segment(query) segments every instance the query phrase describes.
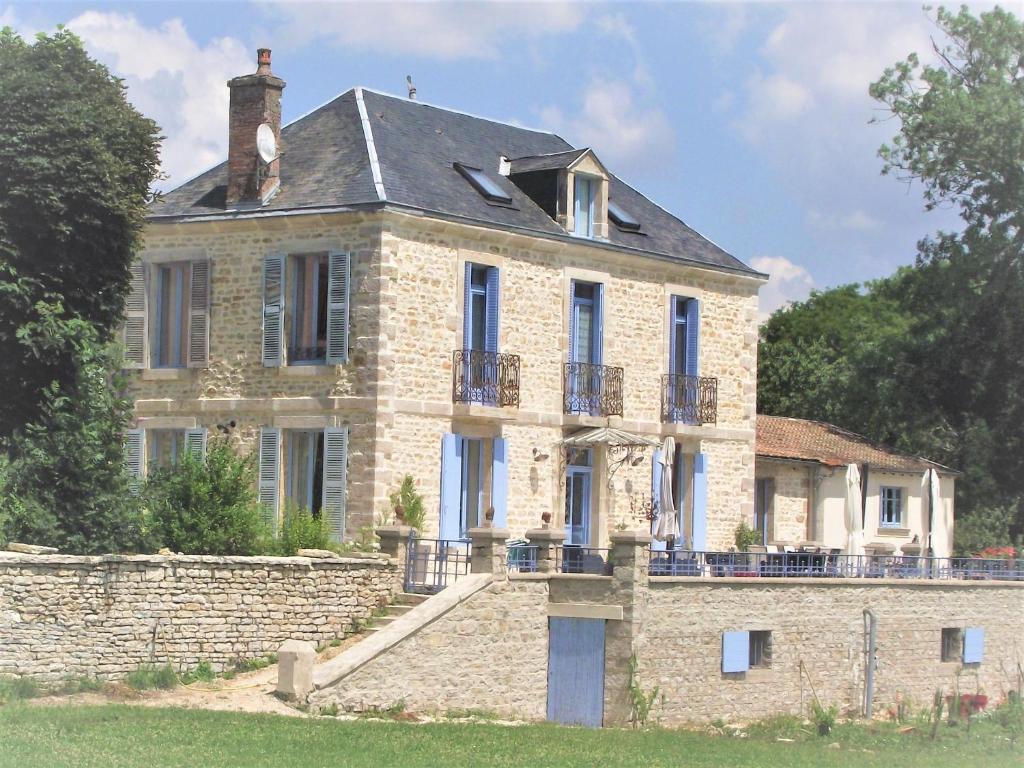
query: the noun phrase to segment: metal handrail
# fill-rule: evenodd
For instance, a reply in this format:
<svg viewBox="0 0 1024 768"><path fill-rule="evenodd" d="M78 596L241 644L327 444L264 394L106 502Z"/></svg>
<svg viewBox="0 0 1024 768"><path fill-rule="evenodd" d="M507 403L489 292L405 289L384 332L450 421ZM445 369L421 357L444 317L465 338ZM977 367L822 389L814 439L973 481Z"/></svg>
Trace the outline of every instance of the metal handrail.
<svg viewBox="0 0 1024 768"><path fill-rule="evenodd" d="M570 414L586 414L600 416L623 415L623 368L579 362L570 362L563 365L563 400L564 412Z"/></svg>
<svg viewBox="0 0 1024 768"><path fill-rule="evenodd" d="M717 404L718 378L675 374L662 375L661 400L661 417L663 422L690 424L694 425L713 424L717 423Z"/></svg>
<svg viewBox="0 0 1024 768"><path fill-rule="evenodd" d="M511 354L468 349L458 349L453 352L453 377L452 400L456 403L475 403L500 407L520 407L520 356Z"/></svg>

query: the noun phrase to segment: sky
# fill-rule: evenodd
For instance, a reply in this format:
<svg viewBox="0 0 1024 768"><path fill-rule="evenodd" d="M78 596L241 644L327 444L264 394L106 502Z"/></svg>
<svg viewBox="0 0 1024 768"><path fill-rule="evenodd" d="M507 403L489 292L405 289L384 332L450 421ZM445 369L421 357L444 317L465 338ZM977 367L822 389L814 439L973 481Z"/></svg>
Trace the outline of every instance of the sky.
<svg viewBox="0 0 1024 768"><path fill-rule="evenodd" d="M171 188L226 158L228 78L254 71L256 47L273 49L273 71L287 81L283 99L284 122L292 121L355 85L405 95L405 76L411 74L421 101L556 133L577 146L590 146L610 170L742 261L772 276L761 290L761 316L816 289L880 278L914 261L917 240L939 230L959 228L952 211L925 212L920 187L881 173L877 150L899 127L868 95L868 87L888 67L916 51L924 61L933 61L932 40L942 41L933 16L918 3L887 2L749 3L415 2L149 2L21 3L0 1L0 21L27 36L65 24L82 38L89 52L126 81L128 98L163 128L161 189ZM1002 6L1021 15L1024 2L1015 0Z"/></svg>

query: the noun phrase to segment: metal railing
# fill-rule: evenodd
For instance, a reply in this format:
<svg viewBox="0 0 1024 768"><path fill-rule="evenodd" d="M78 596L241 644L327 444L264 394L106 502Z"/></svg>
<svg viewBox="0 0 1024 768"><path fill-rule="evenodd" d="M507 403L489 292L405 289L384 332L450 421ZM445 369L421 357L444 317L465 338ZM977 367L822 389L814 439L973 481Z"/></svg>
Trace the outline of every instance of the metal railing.
<svg viewBox="0 0 1024 768"><path fill-rule="evenodd" d="M623 368L586 363L570 362L563 365L564 412L570 414L586 414L598 416L623 415Z"/></svg>
<svg viewBox="0 0 1024 768"><path fill-rule="evenodd" d="M520 359L518 355L477 350L461 349L453 351L453 382L452 397L454 403L474 403L502 407L520 407Z"/></svg>
<svg viewBox="0 0 1024 768"><path fill-rule="evenodd" d="M528 573L537 573L537 566L539 546L530 544L525 540L515 540L507 542L507 553L506 564L509 572Z"/></svg>
<svg viewBox="0 0 1024 768"><path fill-rule="evenodd" d="M943 558L894 555L845 555L834 552L804 551L771 553L753 552L705 552L675 550L671 551L652 551L649 572L651 576L794 578L803 577L838 578L943 579L1024 581L1024 560L965 558Z"/></svg>
<svg viewBox="0 0 1024 768"><path fill-rule="evenodd" d="M694 425L713 424L717 423L717 394L718 378L672 374L662 376L661 397L661 421Z"/></svg>
<svg viewBox="0 0 1024 768"><path fill-rule="evenodd" d="M612 565L610 557L610 550L572 545L564 545L556 548L556 571L560 573L608 575L612 574Z"/></svg>
<svg viewBox="0 0 1024 768"><path fill-rule="evenodd" d="M404 586L405 592L432 594L439 592L462 576L471 572L471 546L468 540L421 539L411 535L408 542Z"/></svg>

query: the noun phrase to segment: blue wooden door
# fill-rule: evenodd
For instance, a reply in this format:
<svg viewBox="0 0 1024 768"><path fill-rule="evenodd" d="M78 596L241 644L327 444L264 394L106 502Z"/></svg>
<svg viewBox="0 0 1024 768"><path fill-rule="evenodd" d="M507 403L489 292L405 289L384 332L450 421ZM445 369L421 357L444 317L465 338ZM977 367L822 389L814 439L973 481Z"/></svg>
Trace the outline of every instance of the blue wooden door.
<svg viewBox="0 0 1024 768"><path fill-rule="evenodd" d="M563 724L600 728L603 724L605 647L605 620L550 617L549 622L549 644L547 720Z"/></svg>

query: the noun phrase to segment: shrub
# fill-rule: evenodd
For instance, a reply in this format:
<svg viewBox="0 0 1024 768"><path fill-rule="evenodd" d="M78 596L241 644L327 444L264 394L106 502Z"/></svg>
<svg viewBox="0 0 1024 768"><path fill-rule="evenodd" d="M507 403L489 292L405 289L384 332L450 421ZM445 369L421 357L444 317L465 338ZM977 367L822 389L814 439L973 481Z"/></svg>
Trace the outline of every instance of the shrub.
<svg viewBox="0 0 1024 768"><path fill-rule="evenodd" d="M425 514L422 496L416 492L414 478L410 475L405 475L399 490L390 495L391 504L393 508L401 507L404 513L404 524L408 525L419 531L423 530L425 523Z"/></svg>
<svg viewBox="0 0 1024 768"><path fill-rule="evenodd" d="M188 672L181 676L181 682L187 685L197 681L210 682L214 680L216 676L212 667L208 661L203 660L199 662L195 669Z"/></svg>
<svg viewBox="0 0 1024 768"><path fill-rule="evenodd" d="M27 699L33 698L40 695L40 689L38 684L32 679L23 677L0 677L0 704Z"/></svg>
<svg viewBox="0 0 1024 768"><path fill-rule="evenodd" d="M285 509L282 523L273 547L274 554L285 556L294 556L299 549L327 549L330 545L330 526L324 518L315 516L307 509L290 504Z"/></svg>
<svg viewBox="0 0 1024 768"><path fill-rule="evenodd" d="M262 508L256 498L254 456L239 458L226 440L210 442L205 460L186 455L173 469L155 471L144 488L144 495L152 537L163 546L184 554L249 555L262 554L270 549L269 530L262 517Z"/></svg>
<svg viewBox="0 0 1024 768"><path fill-rule="evenodd" d="M169 690L175 688L179 682L177 674L170 664L160 666L149 664L141 666L129 674L125 681L128 686L136 690L143 690L154 689Z"/></svg>
<svg viewBox="0 0 1024 768"><path fill-rule="evenodd" d="M838 714L838 710L835 705L831 705L825 709L816 699L811 703L812 718L816 724L817 730L819 735L824 736L829 735L836 722Z"/></svg>
<svg viewBox="0 0 1024 768"><path fill-rule="evenodd" d="M762 542L762 537L760 532L749 527L746 522L742 522L736 527L734 539L737 551L746 551L749 546L757 545Z"/></svg>

